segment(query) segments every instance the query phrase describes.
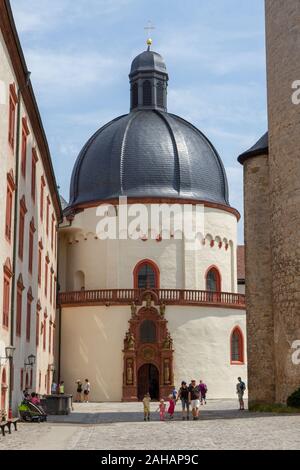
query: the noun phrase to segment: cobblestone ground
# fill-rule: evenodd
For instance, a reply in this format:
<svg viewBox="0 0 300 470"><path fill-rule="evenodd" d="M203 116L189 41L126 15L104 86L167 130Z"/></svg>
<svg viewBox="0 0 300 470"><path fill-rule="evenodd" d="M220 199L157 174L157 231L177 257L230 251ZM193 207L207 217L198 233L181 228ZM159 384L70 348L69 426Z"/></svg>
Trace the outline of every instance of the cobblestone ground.
<svg viewBox="0 0 300 470"><path fill-rule="evenodd" d="M151 449L155 450L176 449L186 450L195 449L300 449L300 415L280 415L243 412L236 410L236 401L211 400L206 406L201 407L201 419L197 421L182 422L178 404L174 421L159 422L155 403L151 404L152 410L151 421L144 423L143 418L142 407L141 403L104 403L74 404L74 410L71 415L63 417L49 417L49 422L40 424L20 423L18 431L4 437L0 436L0 450L9 449L49 449L116 450Z"/></svg>

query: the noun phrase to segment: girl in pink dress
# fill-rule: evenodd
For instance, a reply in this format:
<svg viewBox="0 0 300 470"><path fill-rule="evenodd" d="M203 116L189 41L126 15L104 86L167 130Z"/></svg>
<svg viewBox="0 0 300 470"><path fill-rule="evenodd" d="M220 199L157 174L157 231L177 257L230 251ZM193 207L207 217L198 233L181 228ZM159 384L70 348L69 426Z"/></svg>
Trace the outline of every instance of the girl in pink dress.
<svg viewBox="0 0 300 470"><path fill-rule="evenodd" d="M159 410L160 417L160 421L164 421L165 417L166 407L166 403L165 405L164 399L160 399L160 403L158 408L157 411Z"/></svg>
<svg viewBox="0 0 300 470"><path fill-rule="evenodd" d="M173 395L169 395L169 407L168 409L169 419L173 419L174 415L175 407L175 398L174 400Z"/></svg>

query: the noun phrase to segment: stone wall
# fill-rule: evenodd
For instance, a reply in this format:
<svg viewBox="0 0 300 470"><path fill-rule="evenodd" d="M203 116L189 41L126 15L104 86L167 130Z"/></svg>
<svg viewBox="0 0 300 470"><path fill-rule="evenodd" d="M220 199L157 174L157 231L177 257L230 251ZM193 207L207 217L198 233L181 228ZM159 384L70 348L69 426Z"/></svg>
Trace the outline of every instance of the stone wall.
<svg viewBox="0 0 300 470"><path fill-rule="evenodd" d="M300 64L299 60L300 42L300 2L296 0L266 0L267 61L268 83L269 139L270 146L269 151L270 181L272 266L273 282L273 300L276 377L276 401L284 401L290 393L300 386L300 366L292 364L292 343L300 338L300 179L300 105L293 104L291 99L293 82L300 79Z"/></svg>
<svg viewBox="0 0 300 470"><path fill-rule="evenodd" d="M246 159L244 166L245 228L246 286L247 323L248 345L248 368L249 372L248 385L250 403L275 401L274 362L274 332L272 302L271 248L270 243L270 220L269 177L268 154Z"/></svg>

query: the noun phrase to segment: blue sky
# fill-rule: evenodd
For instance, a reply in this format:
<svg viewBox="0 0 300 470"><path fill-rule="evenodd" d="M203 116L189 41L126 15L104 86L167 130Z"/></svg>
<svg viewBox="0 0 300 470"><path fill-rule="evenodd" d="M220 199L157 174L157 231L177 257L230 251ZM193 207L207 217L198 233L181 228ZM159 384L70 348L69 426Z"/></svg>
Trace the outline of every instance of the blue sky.
<svg viewBox="0 0 300 470"><path fill-rule="evenodd" d="M16 23L42 117L50 147L57 179L62 195L68 200L70 178L74 162L81 148L94 131L111 119L129 111L129 88L128 75L132 59L145 48L146 33L144 29L149 19L155 25L153 49L162 54L165 59L169 73L168 110L190 121L207 135L220 153L227 172L230 192L230 204L243 213L243 192L242 169L236 160L238 155L253 144L267 129L264 19L264 0L150 0L11 0ZM239 239L243 240L242 220L239 226Z"/></svg>

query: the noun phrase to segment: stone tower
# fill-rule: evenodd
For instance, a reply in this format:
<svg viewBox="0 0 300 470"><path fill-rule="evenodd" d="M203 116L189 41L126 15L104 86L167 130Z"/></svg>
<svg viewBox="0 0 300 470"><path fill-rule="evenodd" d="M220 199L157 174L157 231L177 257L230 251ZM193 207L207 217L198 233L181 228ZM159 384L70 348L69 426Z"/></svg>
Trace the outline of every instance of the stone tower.
<svg viewBox="0 0 300 470"><path fill-rule="evenodd" d="M248 320L249 402L283 402L300 384L300 365L294 364L292 360L294 340L300 340L300 131L300 106L292 103L292 85L296 80L300 80L300 0L266 0L266 29L268 108L269 132L253 147L238 158L244 166L246 266L246 292Z"/></svg>

